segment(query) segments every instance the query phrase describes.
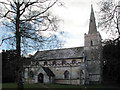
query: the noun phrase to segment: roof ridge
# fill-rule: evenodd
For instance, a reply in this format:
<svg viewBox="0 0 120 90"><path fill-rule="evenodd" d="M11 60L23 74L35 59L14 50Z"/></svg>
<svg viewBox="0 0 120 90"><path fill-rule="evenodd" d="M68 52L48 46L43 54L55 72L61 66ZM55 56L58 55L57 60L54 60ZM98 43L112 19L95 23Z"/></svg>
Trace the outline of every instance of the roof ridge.
<svg viewBox="0 0 120 90"><path fill-rule="evenodd" d="M84 48L84 46L80 46L82 47L76 47L66 48L56 49L46 50L38 51L38 52L51 51L62 50L69 49L80 48Z"/></svg>
<svg viewBox="0 0 120 90"><path fill-rule="evenodd" d="M84 48L85 47L75 47L73 48L67 48L59 49L49 50L43 51L39 51L35 54L33 59L37 60L40 59L38 60L42 59L40 60L47 59L58 59L59 58L60 60L61 56L63 58L68 58L81 57L82 56L82 52Z"/></svg>

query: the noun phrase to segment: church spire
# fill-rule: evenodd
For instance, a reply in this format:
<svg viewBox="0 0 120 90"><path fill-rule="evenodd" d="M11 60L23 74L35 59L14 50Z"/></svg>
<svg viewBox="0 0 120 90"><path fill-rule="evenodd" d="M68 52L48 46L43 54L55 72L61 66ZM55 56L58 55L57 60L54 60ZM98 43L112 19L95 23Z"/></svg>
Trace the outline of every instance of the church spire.
<svg viewBox="0 0 120 90"><path fill-rule="evenodd" d="M95 19L93 8L92 4L91 7L91 12L89 25L89 30L88 34L92 34L97 33L97 31Z"/></svg>

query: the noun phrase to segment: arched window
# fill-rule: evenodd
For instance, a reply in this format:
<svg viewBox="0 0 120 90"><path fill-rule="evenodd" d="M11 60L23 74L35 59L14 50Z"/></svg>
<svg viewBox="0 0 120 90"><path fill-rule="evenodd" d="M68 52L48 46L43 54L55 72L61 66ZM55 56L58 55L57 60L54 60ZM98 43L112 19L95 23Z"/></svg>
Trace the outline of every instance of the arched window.
<svg viewBox="0 0 120 90"><path fill-rule="evenodd" d="M46 62L45 60L44 65L47 65L47 61Z"/></svg>
<svg viewBox="0 0 120 90"><path fill-rule="evenodd" d="M93 46L93 41L91 39L90 46Z"/></svg>
<svg viewBox="0 0 120 90"><path fill-rule="evenodd" d="M51 62L54 64L52 65L56 65L56 61Z"/></svg>
<svg viewBox="0 0 120 90"><path fill-rule="evenodd" d="M39 64L39 62L36 62L37 67Z"/></svg>
<svg viewBox="0 0 120 90"><path fill-rule="evenodd" d="M65 79L69 79L69 71L66 70L64 73L64 77Z"/></svg>
<svg viewBox="0 0 120 90"><path fill-rule="evenodd" d="M76 62L76 60L72 60L72 64L75 64Z"/></svg>
<svg viewBox="0 0 120 90"><path fill-rule="evenodd" d="M62 65L66 64L66 61L64 60L62 60Z"/></svg>
<svg viewBox="0 0 120 90"><path fill-rule="evenodd" d="M31 69L30 73L30 77L33 78L34 77L34 73Z"/></svg>

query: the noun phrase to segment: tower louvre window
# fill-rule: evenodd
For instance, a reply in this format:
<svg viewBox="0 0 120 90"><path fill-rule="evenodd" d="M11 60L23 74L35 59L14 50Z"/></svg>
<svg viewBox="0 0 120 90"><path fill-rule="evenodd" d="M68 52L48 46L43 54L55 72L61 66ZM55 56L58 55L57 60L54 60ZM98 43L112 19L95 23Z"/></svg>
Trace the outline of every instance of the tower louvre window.
<svg viewBox="0 0 120 90"><path fill-rule="evenodd" d="M93 41L91 39L90 46L93 46Z"/></svg>
<svg viewBox="0 0 120 90"><path fill-rule="evenodd" d="M92 22L92 18L90 21Z"/></svg>

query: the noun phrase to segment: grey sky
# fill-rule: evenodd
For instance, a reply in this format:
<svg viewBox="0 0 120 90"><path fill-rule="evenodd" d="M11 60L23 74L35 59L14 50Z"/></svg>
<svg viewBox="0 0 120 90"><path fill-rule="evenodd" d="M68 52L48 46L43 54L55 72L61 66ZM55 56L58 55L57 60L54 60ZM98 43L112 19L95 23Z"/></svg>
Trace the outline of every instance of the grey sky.
<svg viewBox="0 0 120 90"><path fill-rule="evenodd" d="M84 33L87 33L89 28L88 29L89 25L89 21L91 6L91 4L93 4L93 8L97 7L95 6L97 5L93 3L97 3L95 1L93 2L90 0L64 0L65 6L66 7L57 7L56 5L56 8L53 8L53 13L54 13L60 17L63 21L60 26L60 29L68 33L67 37L68 36L70 36L65 38L66 42L64 47L74 47L83 46L84 44ZM94 10L96 10L95 8Z"/></svg>
<svg viewBox="0 0 120 90"><path fill-rule="evenodd" d="M57 5L54 9L53 7L53 13L54 13L60 17L63 21L61 25L60 23L60 29L68 33L67 36L70 36L65 38L66 42L64 46L65 47L69 48L70 47L76 47L83 46L84 44L84 33L87 33L89 29L89 21L90 15L91 5L92 3L95 15L96 21L96 26L98 23L98 16L96 12L100 11L99 10L98 4L97 3L101 0L64 0L65 6L66 7L57 7ZM98 28L96 29L100 32L103 39L106 39L110 37L108 32L107 35L105 31L102 31ZM115 0L113 1L117 1L119 0Z"/></svg>
<svg viewBox="0 0 120 90"><path fill-rule="evenodd" d="M65 2L65 7L61 7L57 6L57 5L52 8L53 14L57 15L62 21L60 22L59 29L65 32L66 36L65 34L64 40L66 40L66 42L64 46L64 48L74 47L83 46L84 44L84 33L87 33L89 28L89 20L90 16L91 4L93 4L93 8L95 13L96 23L97 25L97 14L96 12L98 11L98 7L97 2L101 1L99 0L63 0L64 4ZM101 34L103 39L108 38L108 34L107 34L104 32L98 29L98 32L99 30Z"/></svg>

